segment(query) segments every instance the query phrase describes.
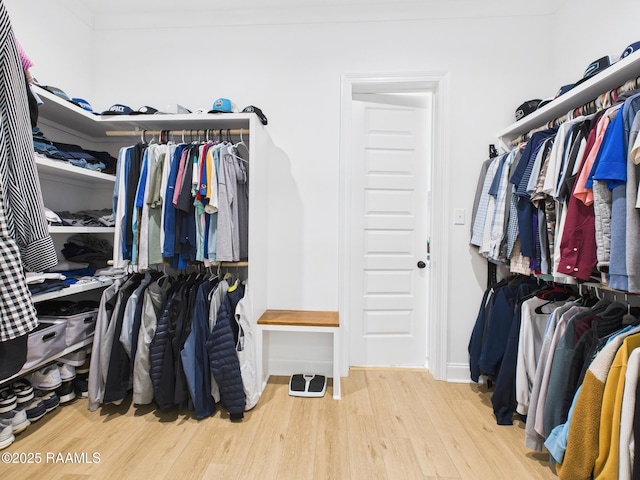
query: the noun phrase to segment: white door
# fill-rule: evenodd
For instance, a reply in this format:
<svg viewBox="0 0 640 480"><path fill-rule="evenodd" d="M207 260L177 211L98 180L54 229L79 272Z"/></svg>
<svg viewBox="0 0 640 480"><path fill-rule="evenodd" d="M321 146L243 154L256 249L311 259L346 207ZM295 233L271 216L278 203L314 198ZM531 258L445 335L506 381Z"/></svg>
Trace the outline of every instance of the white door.
<svg viewBox="0 0 640 480"><path fill-rule="evenodd" d="M352 141L350 263L350 323L350 365L427 366L427 307L429 284L428 251L429 199L430 183L432 94L418 95L354 94L353 108Z"/></svg>

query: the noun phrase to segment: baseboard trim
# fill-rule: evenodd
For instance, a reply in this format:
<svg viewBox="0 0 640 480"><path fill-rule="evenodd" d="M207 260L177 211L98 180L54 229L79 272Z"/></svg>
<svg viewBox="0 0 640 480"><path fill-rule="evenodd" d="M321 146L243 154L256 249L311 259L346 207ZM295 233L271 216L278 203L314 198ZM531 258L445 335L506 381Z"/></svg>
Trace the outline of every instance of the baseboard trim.
<svg viewBox="0 0 640 480"><path fill-rule="evenodd" d="M471 383L470 374L470 368L468 363L448 363L446 369L447 372L446 377L446 381L453 383Z"/></svg>

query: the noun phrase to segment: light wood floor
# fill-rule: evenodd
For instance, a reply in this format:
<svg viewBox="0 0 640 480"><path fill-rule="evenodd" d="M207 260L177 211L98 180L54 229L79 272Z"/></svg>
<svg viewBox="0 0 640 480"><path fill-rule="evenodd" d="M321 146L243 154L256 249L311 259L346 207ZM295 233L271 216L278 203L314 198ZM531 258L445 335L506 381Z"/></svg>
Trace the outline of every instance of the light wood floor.
<svg viewBox="0 0 640 480"><path fill-rule="evenodd" d="M343 379L343 398L338 402L331 398L331 382L324 398L301 398L288 396L288 377L272 377L256 408L247 414L241 423L231 423L226 415L218 412L214 417L198 421L189 414L161 414L149 407L137 408L131 405L107 406L96 412L88 412L86 398L59 408L18 435L15 443L0 453L40 453L43 463L32 465L0 465L0 478L7 479L79 480L84 479L205 479L246 480L293 479L297 480L444 479L538 479L557 478L546 461L547 455L531 452L524 447L524 431L521 421L512 426L499 426L494 422L489 395L483 386L437 382L425 370L352 369L349 377ZM91 464L47 463L47 452L85 454L90 460L95 451L101 462Z"/></svg>

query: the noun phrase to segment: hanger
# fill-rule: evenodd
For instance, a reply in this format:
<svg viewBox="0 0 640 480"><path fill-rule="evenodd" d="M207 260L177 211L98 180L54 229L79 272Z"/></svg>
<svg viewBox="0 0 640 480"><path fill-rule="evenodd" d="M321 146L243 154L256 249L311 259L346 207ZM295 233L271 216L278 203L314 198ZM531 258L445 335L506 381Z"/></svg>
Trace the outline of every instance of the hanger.
<svg viewBox="0 0 640 480"><path fill-rule="evenodd" d="M240 141L235 144L236 149L238 149L238 147L243 146L247 153L248 154L249 153L249 149L248 145L244 142L243 135L243 128L241 128L240 131ZM496 156L498 154L496 149ZM494 148L495 150L495 145Z"/></svg>
<svg viewBox="0 0 640 480"><path fill-rule="evenodd" d="M248 160L247 160L236 154L237 151L235 145L231 144L227 147L227 153L234 158L248 164Z"/></svg>
<svg viewBox="0 0 640 480"><path fill-rule="evenodd" d="M146 144L146 130L142 130L141 135L141 142L142 144Z"/></svg>

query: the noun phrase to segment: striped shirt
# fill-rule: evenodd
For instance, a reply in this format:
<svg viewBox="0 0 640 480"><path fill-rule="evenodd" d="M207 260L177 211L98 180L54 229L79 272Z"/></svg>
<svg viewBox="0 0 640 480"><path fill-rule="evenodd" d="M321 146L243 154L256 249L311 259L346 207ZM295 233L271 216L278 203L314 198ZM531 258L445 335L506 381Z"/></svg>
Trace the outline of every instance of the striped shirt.
<svg viewBox="0 0 640 480"><path fill-rule="evenodd" d="M0 0L0 254L0 341L6 341L26 334L38 324L29 292L25 283L23 270L41 271L57 264L56 251L48 231L39 182L36 171L24 72L21 64L8 14L2 1Z"/></svg>
<svg viewBox="0 0 640 480"><path fill-rule="evenodd" d="M489 204L490 197L488 193L499 165L503 157L499 156L493 159L487 170L479 202L475 220L473 227L473 233L470 244L480 247L482 243Z"/></svg>

